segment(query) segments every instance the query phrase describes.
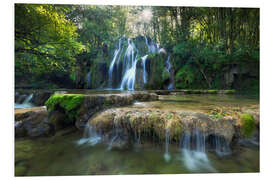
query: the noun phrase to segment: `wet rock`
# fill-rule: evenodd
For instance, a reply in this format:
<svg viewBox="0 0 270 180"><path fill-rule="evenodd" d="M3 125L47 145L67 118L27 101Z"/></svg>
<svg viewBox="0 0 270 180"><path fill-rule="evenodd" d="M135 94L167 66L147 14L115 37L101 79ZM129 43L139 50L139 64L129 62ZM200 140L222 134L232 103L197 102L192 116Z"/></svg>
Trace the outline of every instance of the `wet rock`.
<svg viewBox="0 0 270 180"><path fill-rule="evenodd" d="M46 123L48 114L46 110L42 110L44 111L31 111L24 113L19 116L17 116L17 120L15 124L15 137L33 137L48 136L54 133L53 126L49 123L47 121ZM16 115L15 118L16 120Z"/></svg>
<svg viewBox="0 0 270 180"><path fill-rule="evenodd" d="M197 129L201 132L206 136L213 135L225 138L230 143L235 133L233 121L227 120L216 120L205 114L200 113L188 112L171 112L163 111L155 109L143 109L137 110L126 108L114 108L102 112L94 117L89 119L89 124L94 127L99 131L104 134L109 133L112 129L116 127L117 122L117 127L121 129L131 136L136 132L138 134L155 134L159 139L164 140L166 131L168 128L170 132L170 138L173 140L178 141L183 133L190 133Z"/></svg>

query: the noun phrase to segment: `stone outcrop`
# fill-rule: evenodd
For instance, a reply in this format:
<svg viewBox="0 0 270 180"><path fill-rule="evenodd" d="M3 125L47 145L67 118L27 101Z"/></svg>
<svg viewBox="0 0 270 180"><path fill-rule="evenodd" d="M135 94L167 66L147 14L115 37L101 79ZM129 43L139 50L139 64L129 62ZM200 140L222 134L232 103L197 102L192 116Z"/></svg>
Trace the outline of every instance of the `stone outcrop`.
<svg viewBox="0 0 270 180"><path fill-rule="evenodd" d="M81 130L85 128L84 127L89 118L93 116L96 113L105 109L112 108L110 107L115 107L131 105L136 101L153 101L158 100L158 96L157 95L153 93L139 92L133 92L135 93L125 94L108 94L90 95L86 95L84 98L83 104L81 105L79 118L76 121L76 127Z"/></svg>
<svg viewBox="0 0 270 180"><path fill-rule="evenodd" d="M54 133L54 129L52 125L47 121L48 113L46 109L42 109L34 111L30 111L32 110L30 108L29 111L23 113L19 113L15 115L15 137L33 137L49 136L53 134Z"/></svg>
<svg viewBox="0 0 270 180"><path fill-rule="evenodd" d="M116 127L120 129L124 132L128 132L129 136L134 136L134 133L142 135L146 134L151 137L156 136L160 139L165 139L166 130L169 130L170 135L170 139L175 141L179 141L183 133L192 133L195 129L201 132L207 137L213 135L225 138L230 143L235 133L234 129L234 125L232 120L219 120L212 118L206 114L190 112L171 112L163 111L155 109L142 109L138 110L130 108L114 108L105 111L97 115L89 120L89 124L97 130L103 134L109 134Z"/></svg>

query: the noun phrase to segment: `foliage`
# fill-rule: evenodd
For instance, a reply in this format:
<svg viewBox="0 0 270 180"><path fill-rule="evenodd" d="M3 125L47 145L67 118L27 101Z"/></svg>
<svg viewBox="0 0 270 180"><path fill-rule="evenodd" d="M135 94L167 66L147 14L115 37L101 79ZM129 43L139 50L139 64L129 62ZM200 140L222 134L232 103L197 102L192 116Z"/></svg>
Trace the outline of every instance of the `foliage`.
<svg viewBox="0 0 270 180"><path fill-rule="evenodd" d="M256 128L256 123L252 115L248 114L242 114L241 119L242 128L241 129L242 135L246 136L247 137L251 137L252 135L252 134Z"/></svg>
<svg viewBox="0 0 270 180"><path fill-rule="evenodd" d="M75 61L74 55L83 50L82 44L77 41L78 34L76 32L76 26L65 16L70 9L63 5L52 5L46 4L42 5L36 4L15 4L15 78L21 79L26 76L32 76L38 80L43 79L56 70L57 72L64 73L70 70Z"/></svg>

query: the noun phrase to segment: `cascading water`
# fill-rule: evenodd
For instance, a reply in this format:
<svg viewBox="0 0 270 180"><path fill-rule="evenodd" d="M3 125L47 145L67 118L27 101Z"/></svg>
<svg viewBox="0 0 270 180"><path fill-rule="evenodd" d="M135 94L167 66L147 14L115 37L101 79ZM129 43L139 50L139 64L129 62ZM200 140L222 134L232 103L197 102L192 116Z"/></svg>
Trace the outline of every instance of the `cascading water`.
<svg viewBox="0 0 270 180"><path fill-rule="evenodd" d="M26 97L22 104L15 103L15 109L24 108L29 108L33 107L33 103L32 105L30 102L33 97L33 93L32 93Z"/></svg>
<svg viewBox="0 0 270 180"><path fill-rule="evenodd" d="M124 66L125 72L123 77L121 83L120 89L123 90L126 88L129 90L134 90L135 81L136 75L136 70L137 60L138 62L137 55L134 59L135 51L135 46L133 42L129 39L128 42L128 47L125 54L124 62Z"/></svg>
<svg viewBox="0 0 270 180"><path fill-rule="evenodd" d="M124 90L125 86L128 90L134 90L136 75L136 67L138 59L136 58L134 62L132 62L132 67L126 71L124 76L122 80L120 89L123 90Z"/></svg>
<svg viewBox="0 0 270 180"><path fill-rule="evenodd" d="M143 67L143 77L144 83L147 83L147 77L146 66L146 62L148 55L146 55L141 58L142 59Z"/></svg>
<svg viewBox="0 0 270 180"><path fill-rule="evenodd" d="M145 35L144 37L145 39L145 43L146 43L148 47L148 51L152 53L155 53L159 51L159 48L155 47L158 45L155 45L155 44L151 42L150 44L148 40L148 39Z"/></svg>
<svg viewBox="0 0 270 180"><path fill-rule="evenodd" d="M166 63L166 69L170 76L170 81L171 81L168 87L169 90L174 88L172 81L171 72L171 66L170 59L170 55L169 55L167 60Z"/></svg>
<svg viewBox="0 0 270 180"><path fill-rule="evenodd" d="M112 62L111 63L109 69L109 86L113 87L112 86L112 76L116 60L119 55L120 53L121 55L121 50L122 38L119 39L118 49L115 50Z"/></svg>
<svg viewBox="0 0 270 180"><path fill-rule="evenodd" d="M204 170L212 172L215 172L215 170L211 165L207 155L205 152L205 136L203 133L196 129L195 129L190 133L185 133L182 137L181 141L180 142L180 150L182 151L183 155L183 161L185 165L189 170L194 171L198 171Z"/></svg>
<svg viewBox="0 0 270 180"><path fill-rule="evenodd" d="M89 71L86 76L85 81L86 79L86 88L90 88L91 82L91 72Z"/></svg>
<svg viewBox="0 0 270 180"><path fill-rule="evenodd" d="M231 152L231 150L229 144L225 139L220 137L221 136L215 136L215 151L218 156L225 156L230 154Z"/></svg>
<svg viewBox="0 0 270 180"><path fill-rule="evenodd" d="M96 131L96 130L87 123L85 127L83 137L79 140L77 142L78 145L87 144L91 146L93 146L100 142L102 138L101 137Z"/></svg>
<svg viewBox="0 0 270 180"><path fill-rule="evenodd" d="M171 158L169 152L169 145L170 141L169 143L170 139L170 129L168 129L170 128L166 129L165 142L165 149L164 158L166 162L169 162Z"/></svg>

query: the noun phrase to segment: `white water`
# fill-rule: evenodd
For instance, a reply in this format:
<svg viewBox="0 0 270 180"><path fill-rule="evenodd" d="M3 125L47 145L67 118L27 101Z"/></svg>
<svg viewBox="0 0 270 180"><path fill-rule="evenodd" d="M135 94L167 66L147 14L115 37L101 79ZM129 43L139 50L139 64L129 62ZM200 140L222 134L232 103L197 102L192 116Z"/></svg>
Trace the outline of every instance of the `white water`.
<svg viewBox="0 0 270 180"><path fill-rule="evenodd" d="M145 41L148 47L148 51L152 53L155 53L159 51L159 50L154 43L151 42L151 43L148 42L148 38L145 36L144 35Z"/></svg>
<svg viewBox="0 0 270 180"><path fill-rule="evenodd" d="M82 138L76 142L77 144L78 145L87 144L91 146L93 146L99 143L102 139L100 135L87 123L87 124L84 131L83 138Z"/></svg>
<svg viewBox="0 0 270 180"><path fill-rule="evenodd" d="M183 162L186 167L187 168L192 171L198 172L202 170L206 170L211 172L215 172L216 171L212 166L205 151L205 137L203 133L198 131L199 130L195 130L191 133L185 133L182 138L181 143L182 147L180 149L183 155Z"/></svg>
<svg viewBox="0 0 270 180"><path fill-rule="evenodd" d="M120 53L121 55L120 51L121 53L121 48L122 38L119 39L118 49L115 50L112 62L111 63L109 69L109 81L111 87L112 85L112 75L116 60L119 55Z"/></svg>
<svg viewBox="0 0 270 180"><path fill-rule="evenodd" d="M146 66L146 62L148 55L146 55L141 58L142 59L143 67L143 77L144 83L147 83L147 77Z"/></svg>
<svg viewBox="0 0 270 180"><path fill-rule="evenodd" d="M169 143L170 139L170 129L166 129L165 145L165 149L164 158L166 162L169 162L171 158L169 151L169 145L170 141Z"/></svg>
<svg viewBox="0 0 270 180"><path fill-rule="evenodd" d="M131 62L132 64L131 68L130 68L126 70L123 78L121 84L120 89L123 90L126 88L126 89L130 90L134 90L136 75L136 67L138 60L136 56L135 61L132 56L132 62Z"/></svg>
<svg viewBox="0 0 270 180"><path fill-rule="evenodd" d="M26 97L22 104L15 103L14 107L15 105L15 109L24 108L30 108L34 106L32 105L34 104L30 103L30 101L33 97L33 94L32 93Z"/></svg>
<svg viewBox="0 0 270 180"><path fill-rule="evenodd" d="M172 68L170 61L170 55L169 55L167 60L166 63L166 71L169 73L170 77L170 81L171 81L168 87L169 90L174 88L171 78L171 66Z"/></svg>

